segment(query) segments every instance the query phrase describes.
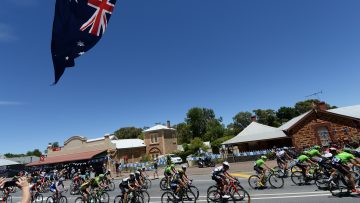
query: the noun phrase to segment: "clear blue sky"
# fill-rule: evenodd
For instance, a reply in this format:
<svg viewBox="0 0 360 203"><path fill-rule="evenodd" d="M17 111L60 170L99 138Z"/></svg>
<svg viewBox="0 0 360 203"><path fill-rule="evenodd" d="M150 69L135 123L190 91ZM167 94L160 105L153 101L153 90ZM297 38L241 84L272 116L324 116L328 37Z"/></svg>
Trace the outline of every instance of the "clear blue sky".
<svg viewBox="0 0 360 203"><path fill-rule="evenodd" d="M360 1L303 0L299 1L275 0L119 0L104 37L94 48L76 61L76 67L67 70L57 86L50 86L54 79L50 50L51 34L55 0L2 0L0 10L0 136L1 142L0 153L11 152L24 152L36 148L44 149L48 142L57 141L61 143L72 135L80 135L95 138L125 126L151 126L156 122L171 120L172 124L182 122L188 109L195 106L213 108L218 116L222 116L227 125L238 111L250 111L257 108L277 108L281 106L290 106L316 91L323 90L322 100L337 106L360 104L360 67Z"/></svg>

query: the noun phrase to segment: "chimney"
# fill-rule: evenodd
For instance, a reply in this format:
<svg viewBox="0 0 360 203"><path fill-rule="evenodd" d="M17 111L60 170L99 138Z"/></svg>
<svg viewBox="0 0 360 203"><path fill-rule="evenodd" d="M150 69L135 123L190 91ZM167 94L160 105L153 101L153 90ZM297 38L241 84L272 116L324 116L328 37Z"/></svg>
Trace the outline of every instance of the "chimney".
<svg viewBox="0 0 360 203"><path fill-rule="evenodd" d="M167 125L166 123L167 128L171 128L170 122L171 121L167 120Z"/></svg>
<svg viewBox="0 0 360 203"><path fill-rule="evenodd" d="M323 101L320 102L316 104L316 108L320 110L327 111L328 109L326 103Z"/></svg>
<svg viewBox="0 0 360 203"><path fill-rule="evenodd" d="M254 114L254 116L251 116L251 121L253 122L257 122L257 118Z"/></svg>

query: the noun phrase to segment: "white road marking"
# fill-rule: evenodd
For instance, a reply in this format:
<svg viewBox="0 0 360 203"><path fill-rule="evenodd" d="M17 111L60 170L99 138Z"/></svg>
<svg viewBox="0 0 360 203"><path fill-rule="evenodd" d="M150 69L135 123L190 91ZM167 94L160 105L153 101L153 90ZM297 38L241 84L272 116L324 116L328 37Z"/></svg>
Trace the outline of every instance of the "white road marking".
<svg viewBox="0 0 360 203"><path fill-rule="evenodd" d="M290 196L286 196L270 197L265 197L251 198L251 200L261 200L276 199L281 199L296 198L302 197L302 198L306 197L327 196L332 195L329 193L327 194L320 194L310 195L306 195Z"/></svg>

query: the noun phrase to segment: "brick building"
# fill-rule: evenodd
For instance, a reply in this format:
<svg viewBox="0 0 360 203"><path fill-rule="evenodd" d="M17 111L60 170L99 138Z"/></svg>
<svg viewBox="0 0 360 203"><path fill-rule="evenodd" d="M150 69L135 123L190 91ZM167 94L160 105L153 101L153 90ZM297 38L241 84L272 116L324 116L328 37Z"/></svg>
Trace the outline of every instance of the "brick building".
<svg viewBox="0 0 360 203"><path fill-rule="evenodd" d="M176 130L170 127L170 122L168 121L166 126L162 125L157 125L144 131L144 140L145 144L147 147L147 154L148 154L153 158L170 153L171 153L177 150L177 143Z"/></svg>
<svg viewBox="0 0 360 203"><path fill-rule="evenodd" d="M310 111L292 119L278 128L267 126L253 122L238 135L232 139L222 143L227 146L233 146L240 151L256 150L263 149L268 149L274 146L278 147L287 146L293 146L298 149L309 147L315 145L326 146L331 144L354 143L359 143L360 139L360 105L351 106L328 110L324 102L322 102Z"/></svg>

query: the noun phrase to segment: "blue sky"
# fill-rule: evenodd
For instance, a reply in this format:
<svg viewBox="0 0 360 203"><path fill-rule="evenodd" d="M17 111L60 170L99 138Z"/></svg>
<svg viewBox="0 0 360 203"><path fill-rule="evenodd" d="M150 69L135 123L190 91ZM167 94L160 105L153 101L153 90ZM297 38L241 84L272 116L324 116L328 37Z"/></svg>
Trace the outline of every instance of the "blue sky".
<svg viewBox="0 0 360 203"><path fill-rule="evenodd" d="M11 152L24 152L36 148L44 149L48 142L57 141L61 143L70 136L79 135L95 138L125 126L151 126L155 123L169 120L173 123L182 122L188 109L195 106L213 108L218 116L222 116L227 125L238 111L250 111L257 108L277 108L281 106L290 106L316 91L323 90L322 100L337 106L360 104L359 86L360 62L360 1L303 0L299 1L279 0L274 1L260 0L119 0L103 39L90 51L76 60L76 67L67 70L58 85L50 86L54 79L50 50L51 34L55 0L3 0L0 10L0 135L1 142L0 153Z"/></svg>

